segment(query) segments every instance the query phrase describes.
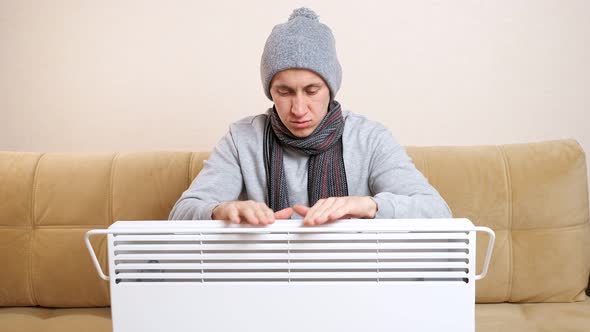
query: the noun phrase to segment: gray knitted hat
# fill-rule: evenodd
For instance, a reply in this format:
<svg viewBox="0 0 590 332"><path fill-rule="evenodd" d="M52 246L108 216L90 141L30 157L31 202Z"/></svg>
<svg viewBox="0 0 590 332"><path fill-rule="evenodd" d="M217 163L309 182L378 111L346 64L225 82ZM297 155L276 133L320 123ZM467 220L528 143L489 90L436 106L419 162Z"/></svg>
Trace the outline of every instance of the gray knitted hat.
<svg viewBox="0 0 590 332"><path fill-rule="evenodd" d="M340 87L342 76L341 67L336 55L335 40L329 27L319 22L318 15L310 9L303 7L294 10L286 23L279 24L274 27L266 42L261 60L261 78L266 96L272 100L270 92L270 83L275 74L285 69L298 68L308 69L315 72L321 76L327 84L330 90L330 98L333 100Z"/></svg>

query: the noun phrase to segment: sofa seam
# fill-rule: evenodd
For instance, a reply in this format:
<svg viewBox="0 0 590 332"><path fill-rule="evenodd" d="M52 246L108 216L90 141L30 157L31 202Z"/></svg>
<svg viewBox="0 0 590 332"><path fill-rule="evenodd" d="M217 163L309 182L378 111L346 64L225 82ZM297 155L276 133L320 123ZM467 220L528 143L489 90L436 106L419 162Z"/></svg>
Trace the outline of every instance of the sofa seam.
<svg viewBox="0 0 590 332"><path fill-rule="evenodd" d="M33 175L33 180L31 198L31 218L30 222L31 230L30 234L29 243L29 251L28 255L29 259L28 265L29 273L28 279L29 283L29 288L34 305L39 305L39 303L35 290L33 277L34 273L33 268L33 250L34 240L35 226L34 228L36 216L35 212L36 194L38 186L38 174L41 161L45 156L45 153L41 153L37 161Z"/></svg>
<svg viewBox="0 0 590 332"><path fill-rule="evenodd" d="M116 164L121 153L115 153L111 161L111 165L109 178L108 205L108 218L106 224L107 224L105 228L108 228L113 221L114 217L113 207L114 185L114 179ZM102 261L105 270L108 269L108 236L107 234L107 238L105 246L103 250L107 251L103 256ZM110 294L108 289L107 292L107 299L110 303ZM109 274L111 272L109 269Z"/></svg>
<svg viewBox="0 0 590 332"><path fill-rule="evenodd" d="M114 185L113 187L114 179L114 175L116 162L119 156L119 153L115 153L111 161L111 165L109 177L109 188L108 195L109 193L108 202L108 217L107 222L105 226L106 226L107 229L108 227L113 220L114 216L113 209L113 195Z"/></svg>
<svg viewBox="0 0 590 332"><path fill-rule="evenodd" d="M194 152L193 151L190 155L189 161L187 167L187 189L189 185L190 187L191 181L191 172L192 166L195 156L196 153Z"/></svg>
<svg viewBox="0 0 590 332"><path fill-rule="evenodd" d="M31 229L31 225L0 225L0 230L4 230L6 229L11 230L9 229L22 230L26 230Z"/></svg>
<svg viewBox="0 0 590 332"><path fill-rule="evenodd" d="M113 205L114 187L113 183L115 182L115 168L120 155L117 151L113 157L111 161L111 173L109 177L109 199L108 203L109 209L109 218L107 221L107 226L104 228L107 228L114 222L115 214L113 211ZM108 269L109 261L108 262L108 249L105 249L107 252L103 257L102 262L105 269ZM110 303L110 296L107 290L107 296ZM108 237L107 239L105 248L108 247Z"/></svg>
<svg viewBox="0 0 590 332"><path fill-rule="evenodd" d="M519 233L523 232L542 233L546 233L565 232L574 231L588 227L588 222L578 224L554 227L550 227L531 229L514 229L509 231Z"/></svg>
<svg viewBox="0 0 590 332"><path fill-rule="evenodd" d="M509 271L507 293L506 297L506 301L510 301L512 297L513 277L513 262L514 258L513 249L513 236L512 232L513 218L513 197L511 179L509 171L509 163L503 146L499 146L497 147L501 154L504 166L505 173L505 177L507 189L508 200L508 223L507 228L509 240L508 242L509 258Z"/></svg>

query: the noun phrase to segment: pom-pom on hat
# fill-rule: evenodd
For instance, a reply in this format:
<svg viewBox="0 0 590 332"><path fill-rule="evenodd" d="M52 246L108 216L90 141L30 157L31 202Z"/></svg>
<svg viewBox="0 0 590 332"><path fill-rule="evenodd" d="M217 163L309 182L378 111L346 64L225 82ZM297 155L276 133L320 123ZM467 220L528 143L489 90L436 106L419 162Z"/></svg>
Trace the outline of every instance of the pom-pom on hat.
<svg viewBox="0 0 590 332"><path fill-rule="evenodd" d="M272 100L270 92L270 84L275 74L283 70L295 68L307 69L316 73L322 77L330 89L330 97L332 101L341 86L342 74L341 67L337 57L335 46L335 40L329 27L319 22L318 15L310 9L303 7L294 10L287 22L275 26L267 39L261 59L261 77L264 90L267 97Z"/></svg>

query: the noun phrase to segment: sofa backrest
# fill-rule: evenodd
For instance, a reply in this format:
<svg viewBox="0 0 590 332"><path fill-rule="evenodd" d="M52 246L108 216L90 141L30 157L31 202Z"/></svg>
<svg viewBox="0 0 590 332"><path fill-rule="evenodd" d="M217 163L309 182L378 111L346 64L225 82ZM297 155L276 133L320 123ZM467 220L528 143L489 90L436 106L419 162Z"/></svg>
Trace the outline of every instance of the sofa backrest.
<svg viewBox="0 0 590 332"><path fill-rule="evenodd" d="M467 217L476 224L490 227L496 232L496 241L488 276L476 283L476 301L481 302L564 302L584 300L590 269L590 230L588 200L588 186L585 155L580 145L575 140L560 140L547 142L493 146L457 147L409 147L408 151L417 166L446 200L453 212L454 217ZM478 234L477 249L477 264L480 268L485 254L486 237Z"/></svg>
<svg viewBox="0 0 590 332"><path fill-rule="evenodd" d="M98 277L83 243L83 234L90 229L107 227L116 220L166 219L174 203L199 172L209 153L173 152L150 152L107 154L79 154L0 152L0 306L24 306L71 307L106 306L110 304L108 283ZM540 143L498 146L456 147L409 147L408 151L417 166L448 202L456 217L467 217L477 224L489 226L496 231L497 239L488 277L477 283L477 302L553 302L583 300L590 270L590 230L585 156L579 145L573 139ZM101 263L106 271L106 238L94 238L93 243ZM483 258L486 240L478 237L478 266Z"/></svg>

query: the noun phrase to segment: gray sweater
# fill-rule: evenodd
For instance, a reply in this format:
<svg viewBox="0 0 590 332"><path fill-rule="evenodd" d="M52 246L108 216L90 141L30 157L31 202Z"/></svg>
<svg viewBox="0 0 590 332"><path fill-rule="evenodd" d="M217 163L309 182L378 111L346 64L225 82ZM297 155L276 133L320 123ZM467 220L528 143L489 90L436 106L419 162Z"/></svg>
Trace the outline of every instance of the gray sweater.
<svg viewBox="0 0 590 332"><path fill-rule="evenodd" d="M350 196L371 196L377 204L376 218L451 218L451 212L444 200L417 169L403 147L397 143L388 130L382 125L348 111L344 111L345 124L343 135L343 155L349 192ZM188 189L184 192L171 211L169 219L210 220L213 208L222 202L248 199L266 203L267 193L267 185L263 155L263 134L267 114L261 114L245 118L231 125L229 131L217 145L201 171ZM307 182L307 156L289 148L284 151L284 169L288 187L290 207L296 204L308 205ZM302 218L296 214L293 218Z"/></svg>

